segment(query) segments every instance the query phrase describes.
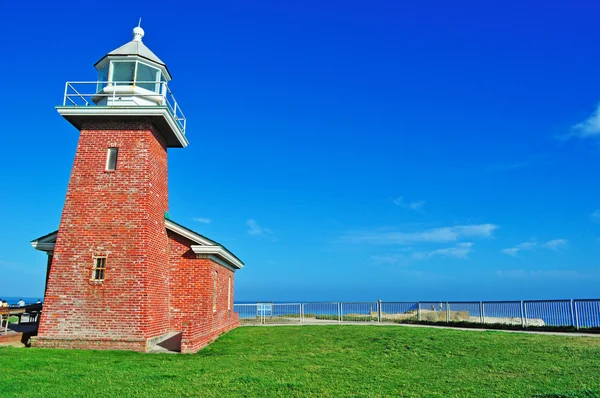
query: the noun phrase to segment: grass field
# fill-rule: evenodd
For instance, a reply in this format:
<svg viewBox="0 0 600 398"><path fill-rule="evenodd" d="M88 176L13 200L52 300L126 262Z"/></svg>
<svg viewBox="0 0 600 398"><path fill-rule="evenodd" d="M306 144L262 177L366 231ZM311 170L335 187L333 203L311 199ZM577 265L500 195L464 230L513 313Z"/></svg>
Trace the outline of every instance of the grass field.
<svg viewBox="0 0 600 398"><path fill-rule="evenodd" d="M148 354L108 351L74 351L43 349L0 348L0 397L92 397L101 396L128 397L325 396L385 396L562 397L600 397L600 338L536 335L490 331L464 331L444 329L389 326L334 325L326 326L243 327L230 332L208 347L194 355Z"/></svg>

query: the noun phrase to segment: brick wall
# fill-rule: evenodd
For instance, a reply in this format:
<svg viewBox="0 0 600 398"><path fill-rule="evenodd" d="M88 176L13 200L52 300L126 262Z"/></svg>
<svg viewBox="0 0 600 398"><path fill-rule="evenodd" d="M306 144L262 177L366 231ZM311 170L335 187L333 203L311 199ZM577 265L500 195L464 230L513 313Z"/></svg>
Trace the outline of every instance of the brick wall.
<svg viewBox="0 0 600 398"><path fill-rule="evenodd" d="M169 286L167 240L164 222L164 212L168 210L167 169L167 153L164 141L149 121L140 120L135 122L120 121L88 122L82 128L67 192L54 253L36 345L41 346L91 348L103 347L110 348L130 347L133 342L141 342L151 337L166 333L169 327ZM91 282L93 255L106 255L105 283ZM105 171L108 147L119 147L116 171ZM137 343L128 349L138 349Z"/></svg>
<svg viewBox="0 0 600 398"><path fill-rule="evenodd" d="M234 272L208 258L197 258L190 248L192 242L168 230L169 241L170 281L171 296L170 305L170 320L169 327L171 331L182 331L181 351L185 353L195 352L223 333L240 325L237 314L233 312ZM215 272L217 277L217 308L214 312L213 297ZM228 294L229 278L231 278L231 295ZM229 298L231 306L228 305Z"/></svg>

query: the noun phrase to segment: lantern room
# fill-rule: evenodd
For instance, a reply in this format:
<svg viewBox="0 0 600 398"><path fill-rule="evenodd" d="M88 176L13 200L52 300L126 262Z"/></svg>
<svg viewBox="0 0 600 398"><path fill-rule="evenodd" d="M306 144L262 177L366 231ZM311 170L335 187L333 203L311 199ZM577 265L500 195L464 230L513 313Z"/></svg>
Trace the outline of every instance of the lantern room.
<svg viewBox="0 0 600 398"><path fill-rule="evenodd" d="M63 105L57 107L58 112L77 128L81 129L85 121L95 120L119 119L150 120L165 139L167 147L185 147L189 144L185 135L186 127L186 118L168 86L171 79L171 75L165 63L152 52L142 41L144 31L140 26L133 28L133 39L127 43L103 56L94 66L97 71L97 80L92 82L66 82Z"/></svg>
<svg viewBox="0 0 600 398"><path fill-rule="evenodd" d="M106 55L95 64L98 74L97 94L92 100L98 105L119 106L143 106L164 105L165 96L167 87L166 83L172 79L165 64L141 42L145 32L140 26L133 29L133 40Z"/></svg>

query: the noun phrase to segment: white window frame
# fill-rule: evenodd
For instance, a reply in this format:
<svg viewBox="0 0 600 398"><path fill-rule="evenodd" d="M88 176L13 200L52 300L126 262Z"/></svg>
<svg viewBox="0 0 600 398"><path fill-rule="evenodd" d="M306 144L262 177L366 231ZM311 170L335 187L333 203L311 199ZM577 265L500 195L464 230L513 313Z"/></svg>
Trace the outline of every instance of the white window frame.
<svg viewBox="0 0 600 398"><path fill-rule="evenodd" d="M105 170L108 171L116 171L116 167L117 165L119 148L117 147L109 147L107 150L107 154ZM114 152L114 167L110 168L111 164L110 163L111 157L111 153Z"/></svg>
<svg viewBox="0 0 600 398"><path fill-rule="evenodd" d="M107 256L103 255L99 255L97 256L93 256L92 273L91 277L91 281L103 283L105 280L106 274ZM104 266L102 267L98 267L99 260L103 260L102 259L104 260L102 265ZM102 278L97 278L99 271L102 271Z"/></svg>
<svg viewBox="0 0 600 398"><path fill-rule="evenodd" d="M230 275L228 278L228 311L232 310L231 309L232 284L232 278Z"/></svg>
<svg viewBox="0 0 600 398"><path fill-rule="evenodd" d="M215 271L213 273L213 312L217 312L217 305L218 299L217 295L218 285L218 273L219 272Z"/></svg>

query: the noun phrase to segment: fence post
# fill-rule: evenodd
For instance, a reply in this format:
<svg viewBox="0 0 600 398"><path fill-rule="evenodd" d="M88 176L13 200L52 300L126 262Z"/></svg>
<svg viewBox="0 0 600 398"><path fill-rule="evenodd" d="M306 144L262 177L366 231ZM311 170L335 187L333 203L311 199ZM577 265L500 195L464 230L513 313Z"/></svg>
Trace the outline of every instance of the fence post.
<svg viewBox="0 0 600 398"><path fill-rule="evenodd" d="M484 304L486 303L482 302L481 303L481 313L482 323L485 324L485 308Z"/></svg>
<svg viewBox="0 0 600 398"><path fill-rule="evenodd" d="M480 322L481 324L485 323L483 321L483 303L484 302L480 301Z"/></svg>
<svg viewBox="0 0 600 398"><path fill-rule="evenodd" d="M571 325L573 327L575 327L574 315L573 308L573 301L571 298L570 302L569 311L570 311Z"/></svg>
<svg viewBox="0 0 600 398"><path fill-rule="evenodd" d="M378 322L381 322L382 320L382 310L381 306L382 302L380 298L378 301Z"/></svg>
<svg viewBox="0 0 600 398"><path fill-rule="evenodd" d="M578 331L580 327L579 323L579 319L577 307L577 300L575 300L573 304L574 306L574 312L575 318L576 328Z"/></svg>
<svg viewBox="0 0 600 398"><path fill-rule="evenodd" d="M521 325L524 329L526 326L524 314L524 303L522 300L520 303Z"/></svg>
<svg viewBox="0 0 600 398"><path fill-rule="evenodd" d="M527 314L526 301L521 301L522 307L522 326L525 328L527 328Z"/></svg>
<svg viewBox="0 0 600 398"><path fill-rule="evenodd" d="M417 315L418 321L421 321L421 303L419 302L417 302Z"/></svg>
<svg viewBox="0 0 600 398"><path fill-rule="evenodd" d="M446 302L446 321L447 323L450 322L450 311L449 304L450 303Z"/></svg>
<svg viewBox="0 0 600 398"><path fill-rule="evenodd" d="M300 306L300 323L304 323L304 303L301 303Z"/></svg>
<svg viewBox="0 0 600 398"><path fill-rule="evenodd" d="M342 320L342 304L340 301L338 304L338 321L341 322Z"/></svg>

